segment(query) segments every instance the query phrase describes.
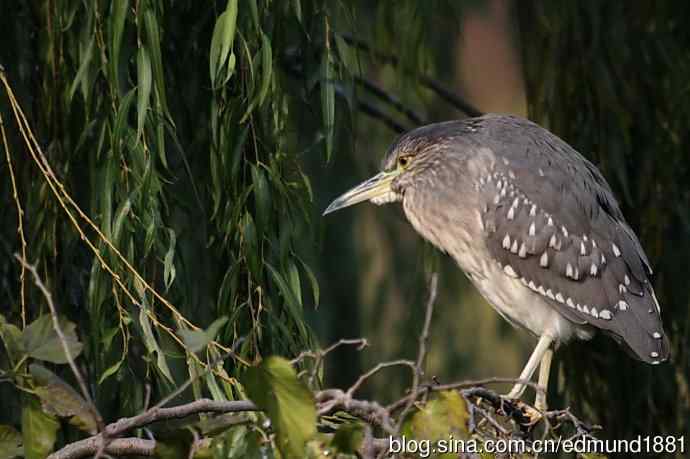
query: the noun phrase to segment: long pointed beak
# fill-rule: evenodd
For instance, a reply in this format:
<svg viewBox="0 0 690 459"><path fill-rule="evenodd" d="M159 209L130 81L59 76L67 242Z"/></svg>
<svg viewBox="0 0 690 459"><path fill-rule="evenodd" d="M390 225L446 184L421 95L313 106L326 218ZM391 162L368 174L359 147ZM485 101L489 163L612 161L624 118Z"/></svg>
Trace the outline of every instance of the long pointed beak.
<svg viewBox="0 0 690 459"><path fill-rule="evenodd" d="M391 183L399 174L398 170L386 172L381 172L353 188L334 200L326 209L322 215L325 215L355 204L385 195L391 191Z"/></svg>

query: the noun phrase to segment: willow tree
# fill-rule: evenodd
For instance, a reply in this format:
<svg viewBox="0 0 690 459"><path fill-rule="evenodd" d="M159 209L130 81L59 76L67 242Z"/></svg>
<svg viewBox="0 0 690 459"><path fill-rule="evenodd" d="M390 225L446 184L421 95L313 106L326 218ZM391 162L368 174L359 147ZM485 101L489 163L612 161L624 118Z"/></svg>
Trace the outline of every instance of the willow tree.
<svg viewBox="0 0 690 459"><path fill-rule="evenodd" d="M330 42L330 12L323 2L218 1L201 4L195 1L123 0L108 2L2 2L1 60L4 67L1 111L7 144L2 176L2 271L6 281L1 319L3 344L1 378L12 383L0 385L1 423L22 424L26 451L49 452L59 426L53 412L40 409L41 387L57 387L53 372L77 387L52 327L47 302L34 283L32 268L51 295L63 322L63 331L82 372L102 417L109 419L138 413L152 400L159 400L192 375L204 375L192 385L187 398L209 392L217 399L235 399L245 394L236 379L244 368L271 354L291 356L314 345L313 333L304 321L303 308L318 302L318 283L296 248L299 241L310 237L310 182L300 168L300 156L306 148L326 159L332 153L335 122L335 89L331 83L341 66ZM303 57L298 81L281 67L281 60L296 53ZM293 111L316 110L310 130L299 131ZM64 439L74 438L75 429L63 428Z"/></svg>

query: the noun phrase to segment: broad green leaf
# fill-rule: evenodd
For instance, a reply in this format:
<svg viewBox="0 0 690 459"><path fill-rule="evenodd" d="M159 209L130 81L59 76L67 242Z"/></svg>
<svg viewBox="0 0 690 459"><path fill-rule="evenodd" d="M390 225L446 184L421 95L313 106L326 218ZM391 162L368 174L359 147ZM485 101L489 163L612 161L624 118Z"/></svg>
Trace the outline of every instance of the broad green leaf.
<svg viewBox="0 0 690 459"><path fill-rule="evenodd" d="M149 109L152 84L152 72L150 59L145 46L141 46L138 51L137 60L137 79L138 83L137 96L137 140L141 139L147 114Z"/></svg>
<svg viewBox="0 0 690 459"><path fill-rule="evenodd" d="M25 354L22 341L22 333L18 327L7 322L4 316L0 313L0 338L5 348L5 350L12 366L21 359Z"/></svg>
<svg viewBox="0 0 690 459"><path fill-rule="evenodd" d="M429 401L404 422L402 433L409 438L422 439L434 441L453 435L454 438L459 439L469 438L467 423L469 418L465 402L456 390L440 392L435 398ZM433 457L446 458L456 457L450 453Z"/></svg>
<svg viewBox="0 0 690 459"><path fill-rule="evenodd" d="M200 351L215 338L222 326L227 322L228 318L224 316L216 320L205 330L179 330L178 333L183 340L188 351L196 353Z"/></svg>
<svg viewBox="0 0 690 459"><path fill-rule="evenodd" d="M33 397L25 396L22 408L21 426L23 445L26 459L45 459L49 453L53 451L57 432L60 426L55 417L42 411L41 407L37 399Z"/></svg>
<svg viewBox="0 0 690 459"><path fill-rule="evenodd" d="M347 454L357 454L358 451L362 443L364 436L364 431L363 426L360 422L344 423L338 427L331 443L340 453Z"/></svg>
<svg viewBox="0 0 690 459"><path fill-rule="evenodd" d="M44 411L57 416L71 418L69 423L93 435L97 430L97 422L88 404L81 395L55 374L43 366L38 364L30 364L29 369L34 381L37 385L34 389L34 393L39 397Z"/></svg>
<svg viewBox="0 0 690 459"><path fill-rule="evenodd" d="M249 368L242 380L244 388L252 401L267 414L276 433L276 444L286 459L303 458L306 442L316 434L316 412L314 400L312 394L303 382L298 379L294 369L286 359L276 356L265 359L259 366Z"/></svg>
<svg viewBox="0 0 690 459"><path fill-rule="evenodd" d="M167 378L170 383L174 383L173 377L167 364L167 360L154 335L151 326L150 320L147 314L148 307L142 306L140 310L139 319L144 340L144 343L149 353L150 354L156 354L156 365L159 371ZM143 285L141 289L143 292ZM137 282L135 282L136 287Z"/></svg>
<svg viewBox="0 0 690 459"><path fill-rule="evenodd" d="M173 229L168 228L168 232L170 240L169 246L164 258L164 282L167 291L172 284L176 276L176 269L174 264L174 260L176 241L176 235Z"/></svg>
<svg viewBox="0 0 690 459"><path fill-rule="evenodd" d="M10 426L6 425L0 425L0 459L12 459L19 456L24 456L24 451L22 445L22 436L17 430Z"/></svg>
<svg viewBox="0 0 690 459"><path fill-rule="evenodd" d="M36 359L58 364L68 363L69 361L65 355L64 350L57 333L53 327L52 319L50 315L44 314L27 326L22 333L22 344L25 351L29 356ZM76 325L60 317L59 323L71 356L74 359L80 354L83 346L79 341L75 333Z"/></svg>

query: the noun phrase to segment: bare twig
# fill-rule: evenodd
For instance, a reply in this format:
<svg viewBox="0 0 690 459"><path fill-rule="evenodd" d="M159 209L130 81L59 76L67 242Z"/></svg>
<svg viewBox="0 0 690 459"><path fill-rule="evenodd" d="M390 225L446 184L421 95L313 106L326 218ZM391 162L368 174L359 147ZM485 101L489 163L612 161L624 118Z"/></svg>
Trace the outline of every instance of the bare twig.
<svg viewBox="0 0 690 459"><path fill-rule="evenodd" d="M449 103L469 116L473 117L482 115L482 112L456 94L446 88L439 82L425 75L420 75L413 69L409 69L401 66L400 61L397 56L379 51L374 49L365 41L347 34L340 34L346 43L367 53L379 60L400 68L407 73L416 76L422 84L434 92Z"/></svg>
<svg viewBox="0 0 690 459"><path fill-rule="evenodd" d="M354 101L358 110L367 115L381 122L388 128L397 133L402 133L407 132L409 128L401 124L392 117L374 105L357 97ZM302 69L292 61L287 59L283 59L282 64L286 72L296 78L304 80L306 77ZM347 100L348 98L346 91L341 85L333 81L325 83L333 85L335 93L337 96ZM323 84L322 81L317 84Z"/></svg>
<svg viewBox="0 0 690 459"><path fill-rule="evenodd" d="M23 258L19 254L15 254L15 258L20 262L23 267L31 273L34 279L34 283L41 292L45 299L49 309L54 329L60 342L62 349L74 376L78 383L82 394L96 422L99 431L103 431L104 426L102 417L95 405L85 382L75 362L64 334L61 327L57 310L54 303L50 292L41 279L37 271L35 266L30 264Z"/></svg>
<svg viewBox="0 0 690 459"><path fill-rule="evenodd" d="M19 199L19 194L15 177L13 164L11 159L10 152L4 125L4 120L0 112L0 133L2 137L2 142L4 147L6 160L10 177L13 197L17 211L17 231L21 245L21 257L26 260L26 252L27 244L24 233L23 222L24 212ZM25 281L25 267L22 263L20 274L20 298L21 312L22 328L26 328L26 320Z"/></svg>
<svg viewBox="0 0 690 459"><path fill-rule="evenodd" d="M413 110L405 105L396 97L389 93L379 86L371 81L360 76L355 76L355 82L374 95L394 108L407 117L408 120L412 122L416 126L420 126L426 124L420 115L419 115Z"/></svg>
<svg viewBox="0 0 690 459"><path fill-rule="evenodd" d="M405 417L416 400L418 392L420 381L424 374L424 365L427 353L427 343L429 335L429 331L435 302L437 295L438 277L438 273L433 273L430 278L429 283L429 296L426 304L424 324L419 339L419 343L418 354L413 375L413 380L412 387L410 391L414 396L408 398L407 402L398 419L396 426L396 432L399 432L401 426L404 421Z"/></svg>
<svg viewBox="0 0 690 459"><path fill-rule="evenodd" d="M309 385L312 386L326 356L338 348L344 345L356 345L356 350L360 351L369 345L368 341L363 338L355 338L353 339L341 339L322 350L310 351L302 351L298 356L291 360L292 366L299 364L307 358L310 358L314 360L313 366L309 374ZM305 373L303 371L300 375Z"/></svg>
<svg viewBox="0 0 690 459"><path fill-rule="evenodd" d="M383 362L378 364L360 376L354 384L347 390L347 394L350 395L354 394L365 381L383 369L392 367L397 366L406 366L410 368L414 372L416 367L414 362L409 360L400 359L387 362Z"/></svg>

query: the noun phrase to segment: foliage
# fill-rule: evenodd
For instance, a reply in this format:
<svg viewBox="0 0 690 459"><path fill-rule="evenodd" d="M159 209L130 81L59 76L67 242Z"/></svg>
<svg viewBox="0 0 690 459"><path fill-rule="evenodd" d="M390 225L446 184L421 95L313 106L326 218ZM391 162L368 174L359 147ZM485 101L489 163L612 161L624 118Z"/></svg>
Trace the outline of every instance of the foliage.
<svg viewBox="0 0 690 459"><path fill-rule="evenodd" d="M210 394L217 400L241 398L245 391L236 378L246 366L272 354L293 355L316 344L304 317L304 308L319 301L317 278L298 253L298 243L310 236L310 184L299 163L303 145L331 156L335 123L334 80L339 72L340 58L331 52L329 30L331 10L324 2L218 1L200 6L194 1L127 0L112 2L30 2L12 6L13 14L1 20L10 30L0 45L6 70L2 98L3 139L8 139L3 180L12 175L12 188L2 187L4 202L15 203L2 216L3 250L36 264L61 313L60 324L73 358L79 358L99 410L111 419L141 411L149 401L166 396L184 379L201 374L185 398ZM24 390L20 411L0 415L5 423L22 424L26 456L41 457L53 448L58 430L71 431L57 422L57 415L90 432L97 427L85 399L72 389L73 378L40 290L33 288L25 268L8 255L1 264L6 279L20 279L8 289L10 309L0 316L0 334L3 344L2 375L15 389L3 388L2 397ZM280 67L282 58L296 51L321 57L302 68L311 83L301 88ZM322 122L302 137L292 111L303 110L312 94L322 100ZM29 32L37 35L34 43L20 47ZM273 381L259 378L264 389ZM39 360L53 365L48 368L36 364Z"/></svg>

